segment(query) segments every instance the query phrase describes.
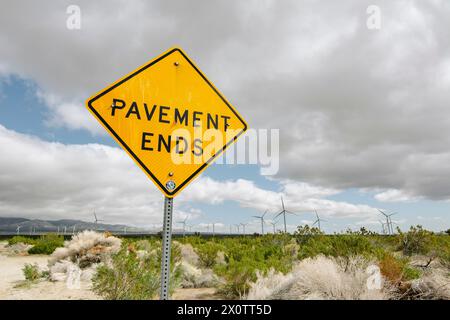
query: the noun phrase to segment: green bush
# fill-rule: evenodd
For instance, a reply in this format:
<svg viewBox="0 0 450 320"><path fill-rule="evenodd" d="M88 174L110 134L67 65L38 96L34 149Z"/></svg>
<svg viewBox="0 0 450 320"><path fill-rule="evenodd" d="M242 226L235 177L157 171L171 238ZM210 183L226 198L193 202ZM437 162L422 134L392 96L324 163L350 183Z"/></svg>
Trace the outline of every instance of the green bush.
<svg viewBox="0 0 450 320"><path fill-rule="evenodd" d="M406 265L405 265L403 269L403 279L406 280L410 280L419 279L422 275L422 271L416 268Z"/></svg>
<svg viewBox="0 0 450 320"><path fill-rule="evenodd" d="M33 245L36 243L36 240L32 238L21 236L14 236L8 240L8 244L11 245L17 244L18 243L22 243L26 244Z"/></svg>
<svg viewBox="0 0 450 320"><path fill-rule="evenodd" d="M416 226L411 226L409 231L404 233L398 228L397 229L399 233L399 249L402 250L404 254L409 256L415 254L425 254L429 253L433 246L433 239L434 241L433 233L429 231L422 228L422 226L418 225Z"/></svg>
<svg viewBox="0 0 450 320"><path fill-rule="evenodd" d="M116 300L146 300L155 298L160 286L161 243L156 241L151 241L141 240L136 243L124 241L121 250L116 254L112 255L110 263L98 267L96 273L93 278L93 290L105 299ZM171 255L171 266L170 293L181 282L181 270L178 266L181 256L179 246L173 245ZM146 254L139 256L137 251L146 248Z"/></svg>
<svg viewBox="0 0 450 320"><path fill-rule="evenodd" d="M202 266L206 268L212 268L216 264L217 252L223 248L214 242L207 242L209 243L199 244L195 249L195 250L199 257L199 261L201 265Z"/></svg>
<svg viewBox="0 0 450 320"><path fill-rule="evenodd" d="M39 279L42 275L37 264L25 264L23 268L22 267L22 271L27 281L35 281Z"/></svg>
<svg viewBox="0 0 450 320"><path fill-rule="evenodd" d="M362 235L358 232L335 235L324 235L314 230L314 228L308 230L307 228L303 227L304 228L299 228L295 235L297 241L300 245L300 248L298 258L303 259L320 255L349 258L349 257L358 255L367 256L373 256L376 252L375 248L368 235Z"/></svg>
<svg viewBox="0 0 450 320"><path fill-rule="evenodd" d="M267 235L254 238L247 237L243 238L230 238L222 239L221 242L226 264L215 265L214 272L222 278L226 282L218 288L220 293L228 298L239 298L245 295L248 291L251 282L256 280L256 272L259 271L264 274L271 268L284 273L289 272L296 257L291 254L290 250L284 250L290 244L291 236L283 234Z"/></svg>
<svg viewBox="0 0 450 320"><path fill-rule="evenodd" d="M34 246L28 250L28 253L33 254L44 254L48 255L53 253L56 248L65 246L64 245L64 238L55 234L48 234L41 236L39 239L35 240Z"/></svg>

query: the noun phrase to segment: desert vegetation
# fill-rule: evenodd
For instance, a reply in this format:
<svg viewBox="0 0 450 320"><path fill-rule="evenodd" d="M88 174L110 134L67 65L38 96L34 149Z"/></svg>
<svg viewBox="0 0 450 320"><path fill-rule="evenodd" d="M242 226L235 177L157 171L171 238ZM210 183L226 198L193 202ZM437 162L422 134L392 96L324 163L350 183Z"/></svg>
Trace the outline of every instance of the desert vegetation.
<svg viewBox="0 0 450 320"><path fill-rule="evenodd" d="M251 299L450 299L450 235L446 233L437 234L416 225L404 232L398 229L397 234L388 236L372 233L364 229L329 235L324 234L318 229L300 225L294 234L276 234L228 237L214 237L188 236L174 239L172 248L170 292L175 293L180 290L193 290L205 288L214 288L214 295L208 298ZM109 234L86 231L76 235L68 242L53 234L36 239L17 237L10 238L8 245L12 248L20 244L30 253L50 254L47 270L40 270L36 265L25 265L23 269L24 277L31 283L38 281L65 282L74 286L79 282L88 282L92 291L102 299L158 299L160 276L161 239L157 236L138 239L128 238L121 239Z"/></svg>

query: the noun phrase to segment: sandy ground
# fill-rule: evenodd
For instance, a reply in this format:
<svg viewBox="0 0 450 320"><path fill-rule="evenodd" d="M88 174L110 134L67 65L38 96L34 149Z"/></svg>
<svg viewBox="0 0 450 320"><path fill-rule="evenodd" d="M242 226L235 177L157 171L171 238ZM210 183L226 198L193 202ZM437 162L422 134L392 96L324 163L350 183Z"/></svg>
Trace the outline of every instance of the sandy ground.
<svg viewBox="0 0 450 320"><path fill-rule="evenodd" d="M216 294L216 289L214 288L194 288L190 289L186 288L187 289L176 289L171 299L176 300L216 300L220 299Z"/></svg>
<svg viewBox="0 0 450 320"><path fill-rule="evenodd" d="M0 242L0 300L83 300L88 299L90 300L101 299L90 290L90 284L82 283L81 289L71 289L67 287L65 282L52 282L44 280L34 283L26 285L22 269L26 263L37 263L41 270L46 270L49 256L43 255L7 255L5 250L6 242ZM217 299L214 288L201 288L197 289L177 289L171 299L177 300L192 299L190 300Z"/></svg>
<svg viewBox="0 0 450 320"><path fill-rule="evenodd" d="M0 299L7 300L16 299L23 300L27 299L46 300L87 299L99 299L89 288L89 285L83 284L80 289L71 289L67 288L66 283L60 282L41 281L28 285L24 285L24 277L22 269L26 263L37 264L42 271L47 269L48 256L44 255L6 256L4 250L6 243L0 243Z"/></svg>

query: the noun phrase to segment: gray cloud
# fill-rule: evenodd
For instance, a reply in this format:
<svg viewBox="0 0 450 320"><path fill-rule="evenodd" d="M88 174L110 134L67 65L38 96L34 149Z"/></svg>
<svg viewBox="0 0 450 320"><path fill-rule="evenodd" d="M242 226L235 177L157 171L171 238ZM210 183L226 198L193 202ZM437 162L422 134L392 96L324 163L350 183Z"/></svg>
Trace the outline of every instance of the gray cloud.
<svg viewBox="0 0 450 320"><path fill-rule="evenodd" d="M304 181L329 188L359 188L397 190L402 199L421 197L436 199L450 199L450 165L450 120L448 108L450 79L450 3L446 1L378 1L382 16L381 30L375 31L366 29L366 9L373 1L176 1L112 1L104 2L78 1L82 11L82 30L70 31L65 28L66 8L72 1L11 2L3 6L0 16L0 71L4 74L14 73L36 81L55 116L49 123L101 132L84 109L83 99L173 45L182 46L248 120L252 127L281 128L281 171L278 178ZM391 194L378 199L394 199Z"/></svg>

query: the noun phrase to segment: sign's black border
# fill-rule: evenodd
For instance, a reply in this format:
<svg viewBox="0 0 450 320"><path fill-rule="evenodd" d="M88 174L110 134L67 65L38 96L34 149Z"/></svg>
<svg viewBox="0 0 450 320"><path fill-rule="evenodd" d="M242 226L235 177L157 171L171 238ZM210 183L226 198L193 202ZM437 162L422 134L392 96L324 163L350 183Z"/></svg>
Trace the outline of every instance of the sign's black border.
<svg viewBox="0 0 450 320"><path fill-rule="evenodd" d="M173 196L181 189L219 155L243 133L247 130L247 125L228 102L224 98L208 80L202 73L180 49L174 48L157 59L142 67L117 83L97 95L88 101L88 107L114 136L121 144L133 157L141 166L165 192L168 196ZM150 170L136 155L120 137L92 106L92 103L115 88L119 86L125 82L158 62L176 51L177 51L184 57L203 79L214 91L237 117L241 121L244 126L243 130L241 131L222 147L223 148L216 153L199 168L172 191L167 190L165 186L156 178Z"/></svg>

